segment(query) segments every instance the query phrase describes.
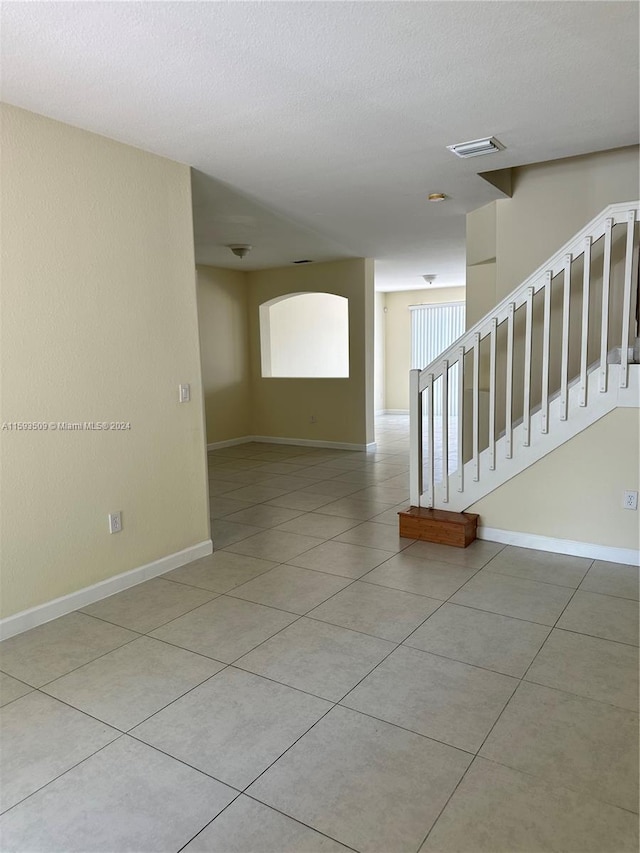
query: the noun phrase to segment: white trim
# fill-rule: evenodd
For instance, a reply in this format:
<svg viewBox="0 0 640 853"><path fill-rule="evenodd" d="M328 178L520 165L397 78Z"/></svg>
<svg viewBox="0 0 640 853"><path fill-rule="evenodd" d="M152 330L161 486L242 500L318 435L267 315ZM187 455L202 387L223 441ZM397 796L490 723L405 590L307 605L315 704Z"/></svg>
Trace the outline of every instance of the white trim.
<svg viewBox="0 0 640 853"><path fill-rule="evenodd" d="M424 308L439 307L447 307L466 306L465 300L458 300L450 302L431 302L411 304L407 307L411 311Z"/></svg>
<svg viewBox="0 0 640 853"><path fill-rule="evenodd" d="M640 566L640 552L637 550L577 541L560 539L529 533L510 531L494 528L479 526L477 530L477 538L487 540L507 545L512 545L542 551L553 552L611 562Z"/></svg>
<svg viewBox="0 0 640 853"><path fill-rule="evenodd" d="M376 449L376 443L372 442L366 444L337 442L333 441L318 440L291 438L267 436L251 436L248 440L254 442L269 443L299 446L303 446L358 451L372 451Z"/></svg>
<svg viewBox="0 0 640 853"><path fill-rule="evenodd" d="M248 436L244 436L242 437L219 441L207 444L207 451L210 451L248 443L252 441L254 437Z"/></svg>
<svg viewBox="0 0 640 853"><path fill-rule="evenodd" d="M213 543L209 539L141 566L114 576L66 595L0 620L0 641L67 614L114 594L210 554L213 552Z"/></svg>
<svg viewBox="0 0 640 853"><path fill-rule="evenodd" d="M385 409L381 414L390 415L409 415L409 409Z"/></svg>
<svg viewBox="0 0 640 853"><path fill-rule="evenodd" d="M332 441L280 437L250 435L239 438L207 444L207 451L254 442L280 444L296 446L302 446L370 452L376 450L376 443L372 442L367 444L336 442Z"/></svg>

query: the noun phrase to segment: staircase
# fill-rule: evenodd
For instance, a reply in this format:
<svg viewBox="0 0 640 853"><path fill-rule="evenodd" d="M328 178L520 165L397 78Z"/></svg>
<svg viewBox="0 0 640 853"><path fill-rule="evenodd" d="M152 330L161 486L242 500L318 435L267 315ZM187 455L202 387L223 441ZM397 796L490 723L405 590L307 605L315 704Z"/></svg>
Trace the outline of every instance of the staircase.
<svg viewBox="0 0 640 853"><path fill-rule="evenodd" d="M609 206L425 369L410 372L410 505L460 513L618 406L640 405L640 366L638 362L638 201ZM457 373L458 416L451 429L449 392L453 370ZM441 435L441 453L435 454Z"/></svg>

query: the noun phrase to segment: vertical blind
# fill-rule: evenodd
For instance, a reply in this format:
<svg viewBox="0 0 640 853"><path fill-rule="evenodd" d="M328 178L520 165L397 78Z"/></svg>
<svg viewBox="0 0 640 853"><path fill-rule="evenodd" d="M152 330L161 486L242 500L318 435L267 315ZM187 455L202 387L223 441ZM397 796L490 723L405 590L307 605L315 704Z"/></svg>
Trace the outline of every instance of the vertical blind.
<svg viewBox="0 0 640 853"><path fill-rule="evenodd" d="M410 306L411 314L411 369L422 369L432 362L459 337L464 333L465 319L465 302L434 305L422 305ZM449 415L457 416L457 397L458 371L456 363L451 369L449 375ZM440 380L436 385L434 399L434 415L441 415Z"/></svg>

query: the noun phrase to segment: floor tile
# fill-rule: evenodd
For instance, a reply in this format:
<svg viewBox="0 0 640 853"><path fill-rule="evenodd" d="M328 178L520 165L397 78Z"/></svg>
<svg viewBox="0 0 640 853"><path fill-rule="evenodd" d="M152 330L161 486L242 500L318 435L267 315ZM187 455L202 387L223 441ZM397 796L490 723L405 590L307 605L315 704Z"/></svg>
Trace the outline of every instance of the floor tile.
<svg viewBox="0 0 640 853"><path fill-rule="evenodd" d="M242 794L194 839L184 849L184 853L349 853L349 849L312 829Z"/></svg>
<svg viewBox="0 0 640 853"><path fill-rule="evenodd" d="M227 497L239 500L249 500L255 503L264 502L280 496L290 490L280 488L268 487L257 484L252 484L239 488L234 491L225 493Z"/></svg>
<svg viewBox="0 0 640 853"><path fill-rule="evenodd" d="M209 502L210 508L210 515L212 519L218 519L223 518L231 514L252 506L251 502L229 499L223 496L210 496Z"/></svg>
<svg viewBox="0 0 640 853"><path fill-rule="evenodd" d="M346 706L459 748L474 752L478 749L516 688L518 682L513 678L403 646L396 650L354 689L341 703Z"/></svg>
<svg viewBox="0 0 640 853"><path fill-rule="evenodd" d="M213 592L167 581L161 578L156 578L140 584L122 592L111 596L83 609L85 613L92 615L111 623L142 633L146 633L216 597Z"/></svg>
<svg viewBox="0 0 640 853"><path fill-rule="evenodd" d="M299 617L275 609L229 597L222 596L154 631L152 636L181 647L230 664Z"/></svg>
<svg viewBox="0 0 640 853"><path fill-rule="evenodd" d="M92 853L136 852L171 853L178 850L237 796L232 789L124 735L119 740L92 756L4 815L2 825L3 853L24 853L31 850L40 853Z"/></svg>
<svg viewBox="0 0 640 853"><path fill-rule="evenodd" d="M4 706L11 702L32 691L32 687L20 681L0 672L0 707Z"/></svg>
<svg viewBox="0 0 640 853"><path fill-rule="evenodd" d="M359 578L394 555L393 552L333 541L329 541L321 544L288 561L298 566L352 578Z"/></svg>
<svg viewBox="0 0 640 853"><path fill-rule="evenodd" d="M222 669L224 665L210 659L147 637L142 637L102 657L47 685L45 692L119 729L126 731Z"/></svg>
<svg viewBox="0 0 640 853"><path fill-rule="evenodd" d="M489 565L490 571L527 579L557 584L573 588L577 588L592 564L592 560L580 557L546 552L511 546L507 546L492 559Z"/></svg>
<svg viewBox="0 0 640 853"><path fill-rule="evenodd" d="M238 486L237 482L234 482L231 478L227 481L220 479L212 480L210 477L209 482L209 494L213 496L218 496L223 495L232 491L237 490Z"/></svg>
<svg viewBox="0 0 640 853"><path fill-rule="evenodd" d="M317 494L325 494L334 498L342 498L352 494L361 489L361 484L340 482L334 479L324 479L320 480L315 480L302 490L307 491Z"/></svg>
<svg viewBox="0 0 640 853"><path fill-rule="evenodd" d="M119 736L119 732L53 699L35 691L0 709L2 784L0 788L0 803L3 811L19 802ZM3 837L2 850L6 850Z"/></svg>
<svg viewBox="0 0 640 853"><path fill-rule="evenodd" d="M236 662L239 667L332 701L338 701L393 649L393 643L342 628L303 618Z"/></svg>
<svg viewBox="0 0 640 853"><path fill-rule="evenodd" d="M288 509L283 507L271 506L266 504L260 504L239 511L225 518L230 522L238 522L255 526L261 528L270 528L282 524L295 518L301 514L301 510Z"/></svg>
<svg viewBox="0 0 640 853"><path fill-rule="evenodd" d="M224 519L212 521L211 528L211 535L215 552L219 550L254 535L263 529L255 525L249 525L228 521L226 517Z"/></svg>
<svg viewBox="0 0 640 853"><path fill-rule="evenodd" d="M639 621L639 611L638 602L631 600L578 590L558 623L558 627L624 643L639 645L638 629Z"/></svg>
<svg viewBox="0 0 640 853"><path fill-rule="evenodd" d="M349 543L368 546L394 552L398 552L412 544L413 540L401 537L396 529L384 524L378 524L371 522L365 522L339 535L335 540Z"/></svg>
<svg viewBox="0 0 640 853"><path fill-rule="evenodd" d="M354 497L346 497L326 504L317 510L322 514L333 515L365 521L382 512L389 508L389 504L380 502L374 502L370 500L358 499Z"/></svg>
<svg viewBox="0 0 640 853"><path fill-rule="evenodd" d="M573 593L571 589L547 583L541 583L488 572L483 572L476 575L469 581L451 598L451 602L551 626L556 622Z"/></svg>
<svg viewBox="0 0 640 853"><path fill-rule="evenodd" d="M137 634L80 613L75 612L3 641L0 647L0 665L6 673L34 687L38 687L136 638Z"/></svg>
<svg viewBox="0 0 640 853"><path fill-rule="evenodd" d="M636 851L638 847L637 821L631 813L586 797L564 788L550 786L538 779L482 759L476 759L433 828L420 853L511 853L518 851L529 853L603 853L607 851L622 853Z"/></svg>
<svg viewBox="0 0 640 853"><path fill-rule="evenodd" d="M549 627L471 608L445 603L430 618L405 640L405 645L516 677L522 677L549 634Z"/></svg>
<svg viewBox="0 0 640 853"><path fill-rule="evenodd" d="M415 542L407 552L408 556L448 563L452 563L469 568L480 569L485 565L498 553L503 549L503 545L483 540L476 540L465 548L461 548L421 541Z"/></svg>
<svg viewBox="0 0 640 853"><path fill-rule="evenodd" d="M354 519L342 518L338 516L324 515L317 513L307 513L292 520L279 525L277 529L287 532L303 534L324 539L329 539L357 525L358 521Z"/></svg>
<svg viewBox="0 0 640 853"><path fill-rule="evenodd" d="M335 708L248 789L251 796L364 853L414 853L467 767L470 759L464 753L343 708Z"/></svg>
<svg viewBox="0 0 640 853"><path fill-rule="evenodd" d="M163 576L165 579L213 591L219 593L224 593L275 567L276 563L236 554L226 551L216 551L215 553L172 571Z"/></svg>
<svg viewBox="0 0 640 853"><path fill-rule="evenodd" d="M398 527L399 523L398 512L408 509L408 501L403 501L386 510L379 515L372 517L370 520L375 523L383 523L391 526Z"/></svg>
<svg viewBox="0 0 640 853"><path fill-rule="evenodd" d="M229 551L243 554L277 562L285 562L319 544L321 539L273 530L264 530L249 538L228 547Z"/></svg>
<svg viewBox="0 0 640 853"><path fill-rule="evenodd" d="M637 566L595 561L580 586L580 590L639 600L639 582L640 570Z"/></svg>
<svg viewBox="0 0 640 853"><path fill-rule="evenodd" d="M349 579L326 573L304 569L291 565L281 565L233 590L232 596L303 615L353 582Z"/></svg>
<svg viewBox="0 0 640 853"><path fill-rule="evenodd" d="M638 711L638 648L590 636L554 629L526 675L528 681L563 690L630 710Z"/></svg>
<svg viewBox="0 0 640 853"><path fill-rule="evenodd" d="M134 729L133 735L190 765L236 788L243 789L253 781L331 708L331 703L247 672L228 668Z"/></svg>
<svg viewBox="0 0 640 853"><path fill-rule="evenodd" d="M633 811L638 810L638 715L612 706L523 681L480 751L482 756L527 773L544 778L550 783L581 791L599 800Z"/></svg>
<svg viewBox="0 0 640 853"><path fill-rule="evenodd" d="M401 642L440 605L439 601L425 597L357 581L307 614L312 618L368 634L395 642Z"/></svg>
<svg viewBox="0 0 640 853"><path fill-rule="evenodd" d="M301 511L312 511L322 506L330 503L334 500L332 496L315 493L309 493L300 491L296 491L282 496L269 501L266 505L297 509Z"/></svg>
<svg viewBox="0 0 640 853"><path fill-rule="evenodd" d="M449 563L437 562L411 557L408 549L394 556L382 565L367 574L363 579L367 582L428 596L440 600L446 600L476 573L477 569L467 568Z"/></svg>

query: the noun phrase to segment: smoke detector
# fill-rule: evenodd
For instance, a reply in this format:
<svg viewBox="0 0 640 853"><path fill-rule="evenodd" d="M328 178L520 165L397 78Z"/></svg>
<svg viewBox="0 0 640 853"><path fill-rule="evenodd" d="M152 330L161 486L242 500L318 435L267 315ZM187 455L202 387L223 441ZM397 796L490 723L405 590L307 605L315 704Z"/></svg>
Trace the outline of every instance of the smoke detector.
<svg viewBox="0 0 640 853"><path fill-rule="evenodd" d="M457 156L463 158L473 157L491 153L505 149L505 146L494 137L491 137L447 146L448 149Z"/></svg>
<svg viewBox="0 0 640 853"><path fill-rule="evenodd" d="M248 244L229 244L228 247L236 257L242 259L249 253L252 248L252 246Z"/></svg>

